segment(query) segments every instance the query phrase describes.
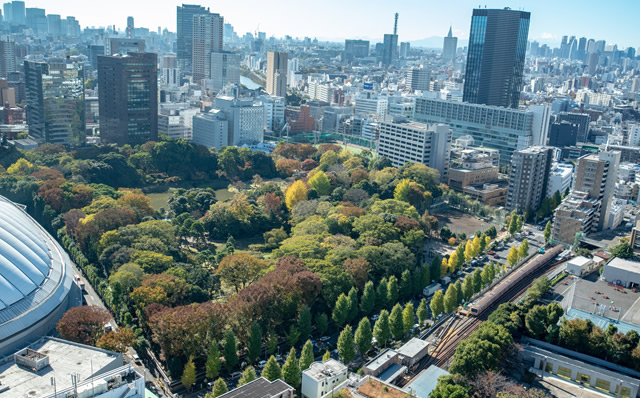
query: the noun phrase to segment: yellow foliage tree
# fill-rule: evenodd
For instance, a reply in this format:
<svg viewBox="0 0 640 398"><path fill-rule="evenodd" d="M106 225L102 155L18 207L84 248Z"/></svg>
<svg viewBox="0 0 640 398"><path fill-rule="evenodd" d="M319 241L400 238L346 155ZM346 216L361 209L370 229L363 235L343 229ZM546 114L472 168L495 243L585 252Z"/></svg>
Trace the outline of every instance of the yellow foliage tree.
<svg viewBox="0 0 640 398"><path fill-rule="evenodd" d="M23 175L33 168L33 164L23 158L20 158L6 170L10 174L18 174Z"/></svg>
<svg viewBox="0 0 640 398"><path fill-rule="evenodd" d="M481 251L481 248L480 237L476 235L473 240L472 243L473 258L479 255Z"/></svg>
<svg viewBox="0 0 640 398"><path fill-rule="evenodd" d="M130 208L135 211L140 218L148 216L152 216L156 213L150 204L150 198L140 192L128 191L125 195L121 197L117 200L117 204L122 207L126 207Z"/></svg>
<svg viewBox="0 0 640 398"><path fill-rule="evenodd" d="M474 251L473 244L471 241L467 240L465 247L464 253L465 261L468 262L474 257Z"/></svg>
<svg viewBox="0 0 640 398"><path fill-rule="evenodd" d="M488 248L489 248L489 247L491 243L491 237L489 236L485 236L485 247Z"/></svg>
<svg viewBox="0 0 640 398"><path fill-rule="evenodd" d="M443 258L441 265L441 277L445 276L447 274L448 270L448 263L446 258ZM455 254L456 253L452 254L455 255Z"/></svg>
<svg viewBox="0 0 640 398"><path fill-rule="evenodd" d="M450 239L449 237L448 243L449 245L454 246L456 243L456 238L452 237Z"/></svg>
<svg viewBox="0 0 640 398"><path fill-rule="evenodd" d="M307 200L307 186L302 180L296 181L287 188L285 195L285 202L288 209L292 210L294 206L298 203L302 201Z"/></svg>
<svg viewBox="0 0 640 398"><path fill-rule="evenodd" d="M396 186L394 192L394 199L401 201L408 201L408 196L411 184L411 181L407 179L402 179Z"/></svg>
<svg viewBox="0 0 640 398"><path fill-rule="evenodd" d="M508 264L512 267L516 265L519 260L519 253L517 248L514 244L514 246L511 246L511 248L507 256L507 260Z"/></svg>

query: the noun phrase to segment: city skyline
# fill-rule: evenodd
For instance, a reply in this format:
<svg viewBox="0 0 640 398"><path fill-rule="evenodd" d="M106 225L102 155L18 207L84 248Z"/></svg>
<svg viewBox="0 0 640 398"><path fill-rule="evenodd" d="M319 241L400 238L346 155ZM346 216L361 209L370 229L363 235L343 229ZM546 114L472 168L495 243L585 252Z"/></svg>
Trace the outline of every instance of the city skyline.
<svg viewBox="0 0 640 398"><path fill-rule="evenodd" d="M400 13L398 33L401 41L418 41L436 36L444 37L452 25L454 36L460 37L463 47L468 36L472 9L477 7L502 8L509 5L512 9L530 11L532 16L529 40L558 46L563 35L583 36L616 44L619 48L638 47L640 43L634 42L636 36L625 27L634 26L633 16L640 12L640 3L627 0L623 1L628 12L618 13L619 7L611 7L604 3L591 0L582 2L578 8L573 4L545 0L533 3L524 1L508 2L488 1L483 4L470 0L463 0L455 7L442 3L425 5L415 0L410 0L397 4L378 1L359 1L344 3L331 0L324 2L322 8L304 6L290 0L279 0L276 7L264 7L264 3L254 0L247 0L241 4L228 2L217 4L189 0L188 4L200 4L225 17L225 22L231 23L239 36L258 30L274 36L310 37L325 41L341 41L348 37L382 41L384 34L393 31L393 13ZM117 29L125 31L128 16L134 16L136 26L156 30L158 26L176 32L176 7L184 2L172 0L129 2L121 0L93 4L90 10L83 6L83 0L64 0L54 4L46 0L26 0L25 7L42 7L49 13L75 16L83 27L115 25ZM259 10L261 12L249 13L245 10ZM313 13L314 18L305 18L309 13ZM151 4L156 12L148 12ZM327 24L327 18L332 18L332 24ZM341 28L327 30L327 26Z"/></svg>

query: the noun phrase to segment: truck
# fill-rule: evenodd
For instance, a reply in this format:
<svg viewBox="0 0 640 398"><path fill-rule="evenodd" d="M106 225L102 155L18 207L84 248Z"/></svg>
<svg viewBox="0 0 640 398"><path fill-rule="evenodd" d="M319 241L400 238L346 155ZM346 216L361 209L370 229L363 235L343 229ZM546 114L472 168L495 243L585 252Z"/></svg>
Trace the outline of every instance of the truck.
<svg viewBox="0 0 640 398"><path fill-rule="evenodd" d="M85 292L85 284L84 282L78 274L74 274L74 278L76 283L83 293Z"/></svg>
<svg viewBox="0 0 640 398"><path fill-rule="evenodd" d="M436 291L441 290L442 288L441 284L437 283L435 283L428 286L423 289L423 294L425 297L429 297L433 295Z"/></svg>

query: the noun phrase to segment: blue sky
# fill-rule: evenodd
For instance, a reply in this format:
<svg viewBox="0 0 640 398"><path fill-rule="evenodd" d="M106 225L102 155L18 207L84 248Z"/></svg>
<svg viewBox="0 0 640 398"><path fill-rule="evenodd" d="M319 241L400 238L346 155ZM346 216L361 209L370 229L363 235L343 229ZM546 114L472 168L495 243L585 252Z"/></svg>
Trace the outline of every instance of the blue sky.
<svg viewBox="0 0 640 398"><path fill-rule="evenodd" d="M238 33L259 30L278 37L288 34L295 37L316 37L322 40L341 40L348 38L380 39L384 33L391 33L393 26L393 13L399 12L399 31L400 41L412 41L434 36L445 36L451 23L455 34L461 39L468 39L471 12L474 7L501 8L507 6L532 12L529 39L557 44L563 34L605 40L609 43L617 43L619 47L640 47L640 0L612 0L608 1L584 0L518 0L514 1L472 0L395 0L320 0L316 1L300 0L227 0L207 1L187 0L191 4L200 4L223 15L226 21L232 23ZM155 29L159 26L175 31L176 21L175 8L183 1L165 0L38 0L25 0L26 6L46 8L47 12L64 15L75 15L83 26L104 26L114 24L119 28L125 28L127 15L134 16L136 25Z"/></svg>

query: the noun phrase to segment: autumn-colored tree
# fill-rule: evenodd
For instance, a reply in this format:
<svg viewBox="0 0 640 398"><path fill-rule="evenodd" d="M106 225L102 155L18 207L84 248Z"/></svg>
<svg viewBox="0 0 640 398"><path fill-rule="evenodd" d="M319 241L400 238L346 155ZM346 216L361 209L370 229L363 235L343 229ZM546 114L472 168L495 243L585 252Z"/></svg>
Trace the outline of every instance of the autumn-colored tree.
<svg viewBox="0 0 640 398"><path fill-rule="evenodd" d="M439 277L444 277L449 271L449 263L450 261L452 267L456 267L455 266L456 261L456 254L457 253L453 252L450 257L448 261L446 257L442 259ZM450 269L453 271L456 269L454 268ZM438 279L440 278L436 278L436 280Z"/></svg>
<svg viewBox="0 0 640 398"><path fill-rule="evenodd" d="M34 167L33 164L28 161L24 158L20 158L14 163L8 167L7 171L9 174L24 175L28 174Z"/></svg>
<svg viewBox="0 0 640 398"><path fill-rule="evenodd" d="M407 202L411 184L411 181L408 179L402 179L396 186L394 190L394 199Z"/></svg>
<svg viewBox="0 0 640 398"><path fill-rule="evenodd" d="M301 164L299 161L292 159L279 159L276 163L276 170L280 173L288 177L292 176L295 172L301 168Z"/></svg>
<svg viewBox="0 0 640 398"><path fill-rule="evenodd" d="M322 171L317 171L309 180L309 185L317 192L319 196L325 196L329 194L331 189L331 182L328 176Z"/></svg>
<svg viewBox="0 0 640 398"><path fill-rule="evenodd" d="M117 204L121 207L126 207L130 208L135 211L139 218L141 219L148 216L153 216L155 212L150 203L150 198L144 194L133 191L128 191L125 195L121 197L117 200Z"/></svg>
<svg viewBox="0 0 640 398"><path fill-rule="evenodd" d="M443 290L439 290L437 291L436 291L431 299L430 306L433 319L437 318L438 315L444 312L444 295L442 291Z"/></svg>
<svg viewBox="0 0 640 398"><path fill-rule="evenodd" d="M465 245L464 256L465 262L469 262L473 259L474 255L474 250L472 241L468 240L467 240Z"/></svg>
<svg viewBox="0 0 640 398"><path fill-rule="evenodd" d="M102 335L97 342L96 346L103 349L124 353L127 349L129 347L134 345L136 341L136 338L131 328L120 327L117 331L110 331Z"/></svg>
<svg viewBox="0 0 640 398"><path fill-rule="evenodd" d="M104 332L104 326L110 320L110 315L108 311L102 308L95 306L80 306L69 309L63 316L57 324L56 328L62 338L68 340L89 345L95 345L100 337Z"/></svg>
<svg viewBox="0 0 640 398"><path fill-rule="evenodd" d="M507 256L507 260L508 264L512 267L516 265L517 264L519 260L519 256L518 249L515 245L511 246L511 247Z"/></svg>
<svg viewBox="0 0 640 398"><path fill-rule="evenodd" d="M450 237L447 242L450 246L454 246L455 245L457 241L456 238L452 237Z"/></svg>
<svg viewBox="0 0 640 398"><path fill-rule="evenodd" d="M188 362L185 365L181 379L181 381L185 388L188 390L195 384L196 378L195 366L193 360L193 358L189 358Z"/></svg>
<svg viewBox="0 0 640 398"><path fill-rule="evenodd" d="M226 383L223 378L218 378L214 383L214 384L212 388L212 392L209 394L207 394L205 398L215 398L228 392L228 388Z"/></svg>
<svg viewBox="0 0 640 398"><path fill-rule="evenodd" d="M305 183L301 180L297 180L287 188L285 195L285 201L287 208L291 211L297 203L302 201L307 200L307 187Z"/></svg>
<svg viewBox="0 0 640 398"><path fill-rule="evenodd" d="M529 252L529 244L527 239L524 239L521 244L518 250L518 256L520 260L521 260L525 259L528 256Z"/></svg>
<svg viewBox="0 0 640 398"><path fill-rule="evenodd" d="M224 282L234 287L237 292L241 288L254 281L269 267L269 264L262 260L245 253L238 253L227 256L221 261L216 272Z"/></svg>

